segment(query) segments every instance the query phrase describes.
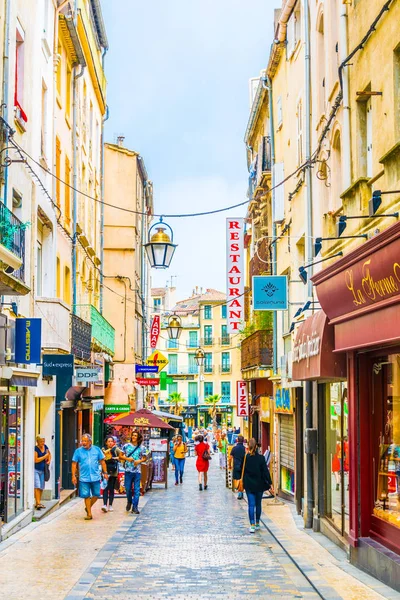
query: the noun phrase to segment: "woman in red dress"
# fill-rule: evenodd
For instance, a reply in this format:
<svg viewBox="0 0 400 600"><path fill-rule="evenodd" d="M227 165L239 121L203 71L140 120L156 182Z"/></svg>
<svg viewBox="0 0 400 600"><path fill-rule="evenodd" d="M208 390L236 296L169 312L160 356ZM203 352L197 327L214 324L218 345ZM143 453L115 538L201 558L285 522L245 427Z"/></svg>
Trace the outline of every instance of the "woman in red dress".
<svg viewBox="0 0 400 600"><path fill-rule="evenodd" d="M204 490L207 490L208 472L209 467L210 453L210 449L209 444L205 443L203 435L198 435L196 439L195 451L197 456L196 464L196 468L198 472L199 491L203 491L202 480L202 473L204 478ZM209 458L204 458L208 456Z"/></svg>

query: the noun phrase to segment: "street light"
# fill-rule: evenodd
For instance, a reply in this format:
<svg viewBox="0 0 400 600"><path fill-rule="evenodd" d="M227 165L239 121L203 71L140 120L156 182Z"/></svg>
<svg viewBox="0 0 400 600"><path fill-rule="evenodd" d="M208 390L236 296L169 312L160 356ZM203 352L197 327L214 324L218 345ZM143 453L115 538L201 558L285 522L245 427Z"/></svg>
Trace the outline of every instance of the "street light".
<svg viewBox="0 0 400 600"><path fill-rule="evenodd" d="M173 243L173 232L170 226L164 223L160 217L160 221L151 227L148 233L148 242L143 246L145 247L148 259L152 268L164 269L169 267L177 245ZM152 228L156 228L156 232L151 235ZM166 231L167 227L170 231L170 236Z"/></svg>
<svg viewBox="0 0 400 600"><path fill-rule="evenodd" d="M195 354L195 358L194 356L196 362L199 367L203 367L204 363L205 354L203 350L200 348L199 347Z"/></svg>
<svg viewBox="0 0 400 600"><path fill-rule="evenodd" d="M180 336L182 329L181 319L177 316L176 315L172 315L169 319L167 328L168 334L170 339L177 340Z"/></svg>

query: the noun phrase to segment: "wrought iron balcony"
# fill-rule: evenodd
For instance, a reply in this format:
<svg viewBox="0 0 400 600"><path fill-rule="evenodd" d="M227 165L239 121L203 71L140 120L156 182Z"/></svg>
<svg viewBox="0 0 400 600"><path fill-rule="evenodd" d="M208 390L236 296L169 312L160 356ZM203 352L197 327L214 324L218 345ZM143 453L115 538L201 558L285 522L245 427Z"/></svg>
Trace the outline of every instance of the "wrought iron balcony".
<svg viewBox="0 0 400 600"><path fill-rule="evenodd" d="M213 365L209 365L205 364L204 367L204 374L213 374L214 372L214 367Z"/></svg>
<svg viewBox="0 0 400 600"><path fill-rule="evenodd" d="M92 325L73 313L71 316L71 349L72 353L76 358L81 360L90 361L91 355Z"/></svg>
<svg viewBox="0 0 400 600"><path fill-rule="evenodd" d="M9 253L13 253L10 256L14 255L14 261L9 263L6 255L1 257L3 262L10 265L11 267L16 263L17 268L12 274L12 276L24 282L25 270L25 231L26 225L19 220L1 201L0 204L0 243ZM17 259L15 262L15 256Z"/></svg>
<svg viewBox="0 0 400 600"><path fill-rule="evenodd" d="M224 374L228 374L232 372L232 368L231 364L222 364L219 369L221 374L226 373Z"/></svg>
<svg viewBox="0 0 400 600"><path fill-rule="evenodd" d="M196 365L183 365L185 366L177 365L171 365L171 363L169 363L167 369L168 367L168 374L171 375L183 375L198 374L200 368Z"/></svg>
<svg viewBox="0 0 400 600"><path fill-rule="evenodd" d="M210 337L204 337L206 338L202 338L200 342L200 346L210 346L214 345L214 338Z"/></svg>
<svg viewBox="0 0 400 600"><path fill-rule="evenodd" d="M223 404L229 404L231 401L231 396L229 395L222 395L221 397L221 401L219 401Z"/></svg>
<svg viewBox="0 0 400 600"><path fill-rule="evenodd" d="M112 326L93 305L85 304L80 305L76 305L76 312L79 317L88 323L90 323L92 327L92 350L99 351L104 351L114 356L115 350L115 330Z"/></svg>
<svg viewBox="0 0 400 600"><path fill-rule="evenodd" d="M242 341L241 346L241 369L256 368L256 367L271 368L273 361L273 335L271 331L259 330Z"/></svg>
<svg viewBox="0 0 400 600"><path fill-rule="evenodd" d="M199 347L199 343L197 339L195 341L191 340L186 342L186 347L189 348L197 349Z"/></svg>
<svg viewBox="0 0 400 600"><path fill-rule="evenodd" d="M230 345L231 341L230 335L225 335L219 338L219 343L221 346L224 345Z"/></svg>

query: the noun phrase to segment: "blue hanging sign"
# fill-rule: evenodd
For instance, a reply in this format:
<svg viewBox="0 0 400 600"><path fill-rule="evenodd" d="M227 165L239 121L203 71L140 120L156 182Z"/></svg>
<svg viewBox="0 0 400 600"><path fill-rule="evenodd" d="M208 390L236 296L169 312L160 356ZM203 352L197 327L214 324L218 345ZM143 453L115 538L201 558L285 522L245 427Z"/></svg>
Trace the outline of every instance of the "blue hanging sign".
<svg viewBox="0 0 400 600"><path fill-rule="evenodd" d="M253 310L258 311L269 311L288 310L287 276L253 276Z"/></svg>
<svg viewBox="0 0 400 600"><path fill-rule="evenodd" d="M64 355L49 354L47 355L43 355L42 372L44 376L53 375L57 375L55 376L64 375L70 377L72 377L74 369L74 355L70 354Z"/></svg>
<svg viewBox="0 0 400 600"><path fill-rule="evenodd" d="M24 318L17 318L15 322L15 363L28 364L40 364L41 360L41 318L35 318L30 319Z"/></svg>
<svg viewBox="0 0 400 600"><path fill-rule="evenodd" d="M135 368L136 373L158 373L158 366L141 365L137 364L136 363Z"/></svg>

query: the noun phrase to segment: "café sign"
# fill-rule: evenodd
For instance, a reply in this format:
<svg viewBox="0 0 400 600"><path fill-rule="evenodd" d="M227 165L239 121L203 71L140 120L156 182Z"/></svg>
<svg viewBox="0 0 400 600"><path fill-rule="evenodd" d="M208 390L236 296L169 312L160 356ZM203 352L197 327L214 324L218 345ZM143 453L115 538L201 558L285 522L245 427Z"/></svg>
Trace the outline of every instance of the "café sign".
<svg viewBox="0 0 400 600"><path fill-rule="evenodd" d="M237 396L236 400L237 406L237 417L248 417L249 415L248 389L248 382L241 380L243 381L237 381Z"/></svg>

